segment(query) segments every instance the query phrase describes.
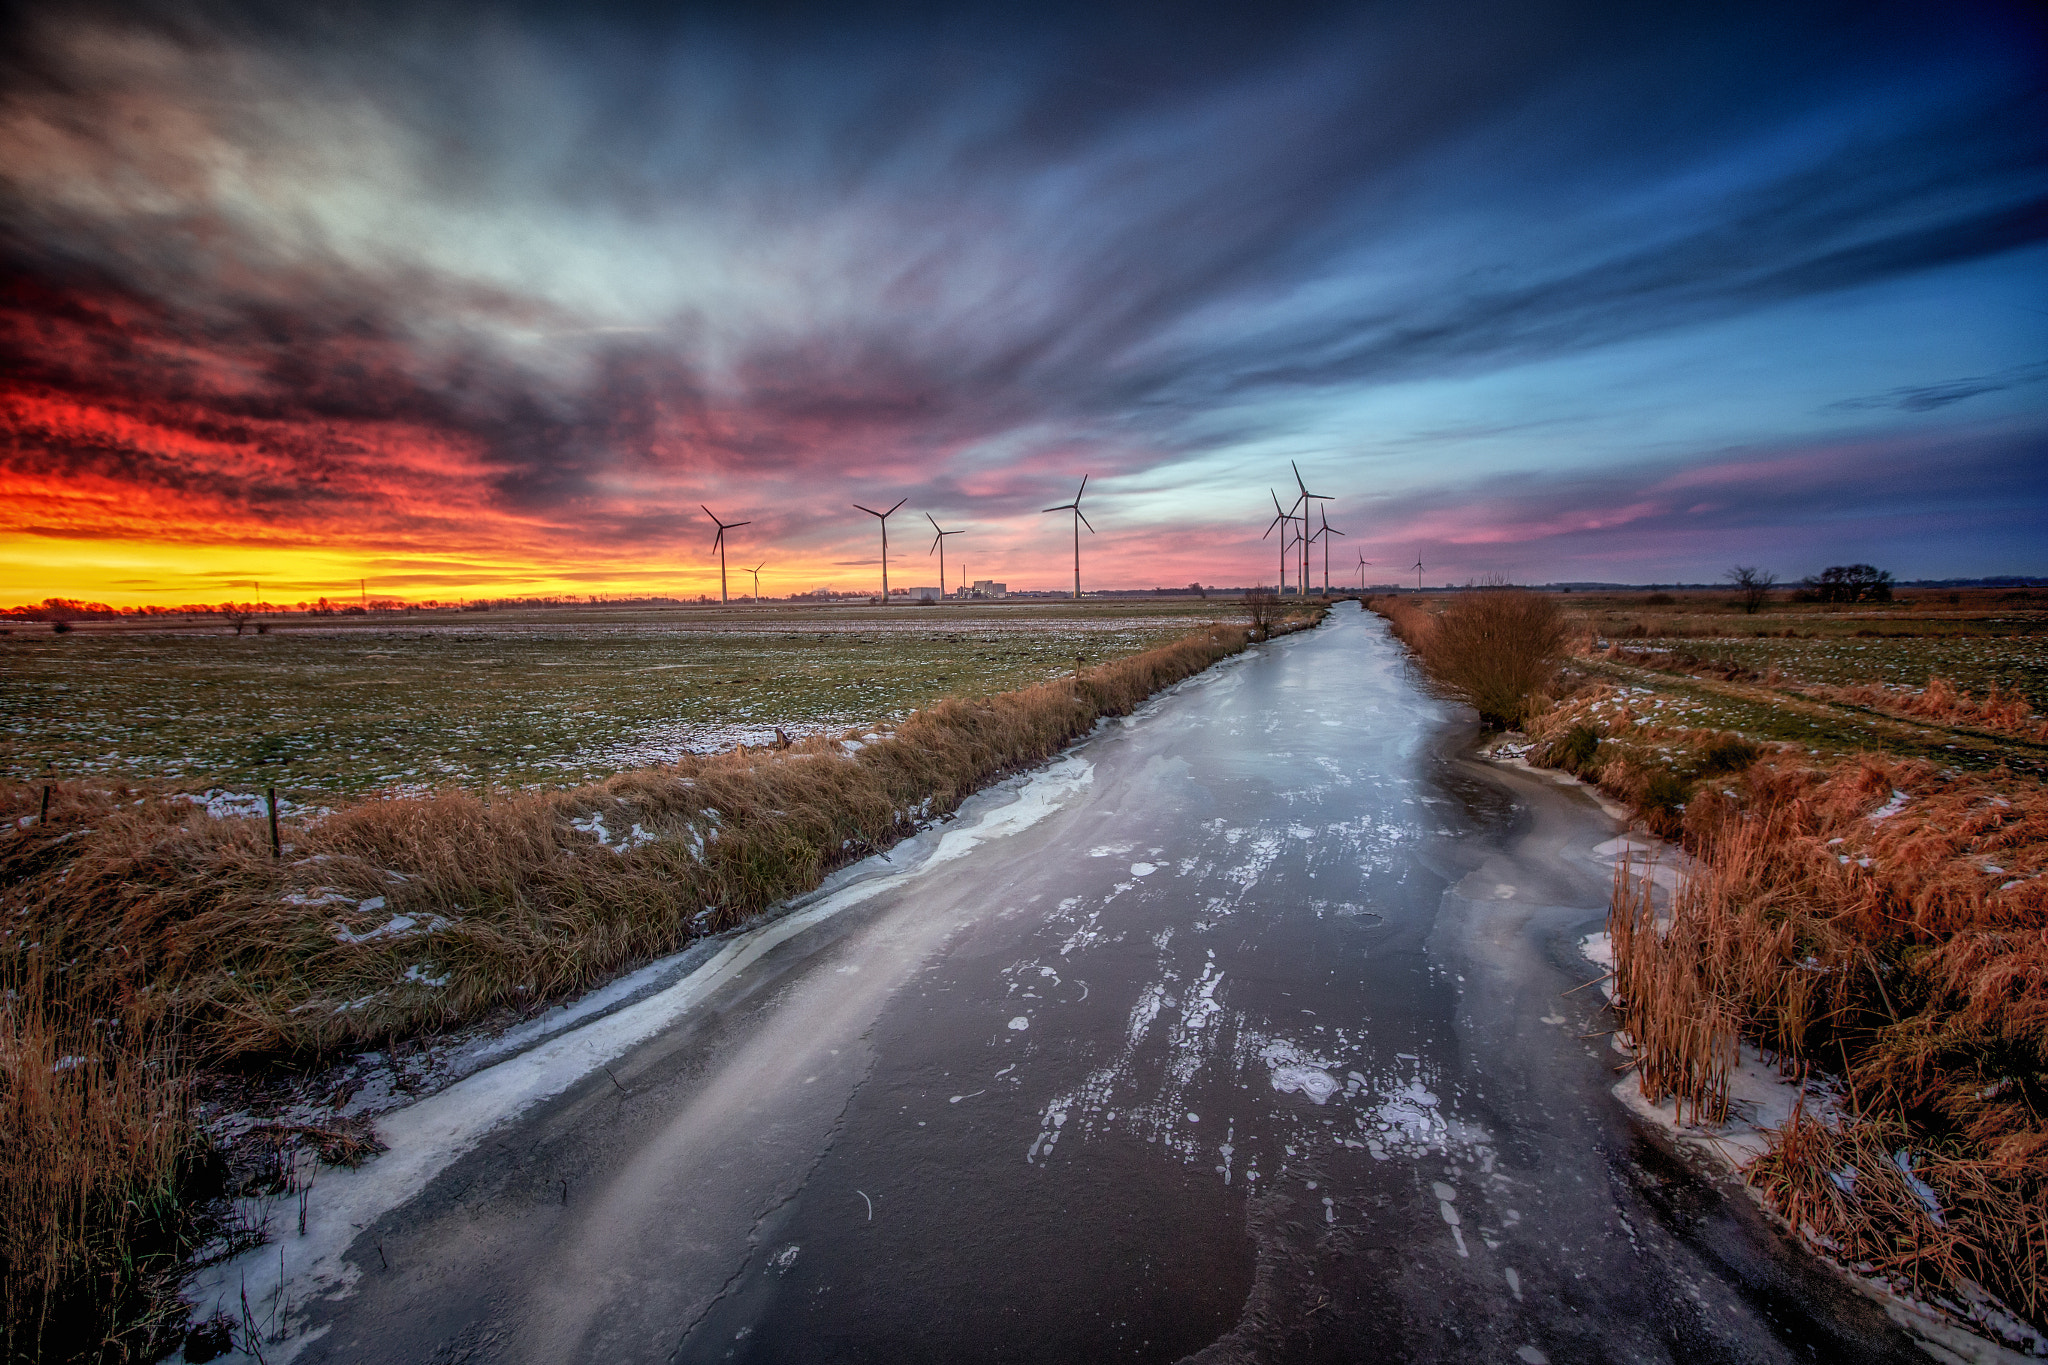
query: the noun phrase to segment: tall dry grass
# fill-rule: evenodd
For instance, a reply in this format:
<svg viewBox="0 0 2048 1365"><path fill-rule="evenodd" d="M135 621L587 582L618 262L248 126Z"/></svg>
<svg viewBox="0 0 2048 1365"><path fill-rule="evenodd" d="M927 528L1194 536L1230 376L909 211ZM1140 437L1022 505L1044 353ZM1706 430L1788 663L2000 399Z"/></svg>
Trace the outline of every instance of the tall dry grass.
<svg viewBox="0 0 2048 1365"><path fill-rule="evenodd" d="M995 780L1047 758L1097 724L1247 646L1244 627L1218 625L1169 645L1005 695L941 701L866 744L818 737L784 748L691 758L569 791L512 793L485 804L462 792L362 802L283 829L288 855L273 860L262 820L218 819L171 791L69 782L56 788L48 822L39 821L40 787L0 786L0 1086L0 1267L10 1359L153 1359L156 1332L175 1318L179 1169L196 1138L185 1107L187 1069L236 1059L305 1058L405 1037L555 1000L814 887L830 869L886 847ZM1317 614L1272 624L1273 634L1314 623Z"/></svg>
<svg viewBox="0 0 2048 1365"><path fill-rule="evenodd" d="M1617 1001L1649 1095L1674 1095L1709 1122L1726 1108L1726 1059L1739 1035L1761 1043L1789 1070L1821 1069L1838 1077L1854 1120L1837 1128L1802 1114L1749 1173L1786 1220L1829 1253L1943 1293L1974 1280L2040 1325L2048 1316L2048 876L2048 791L2035 783L1954 775L1920 762L1869 757L1828 768L1768 755L1741 775L1691 795L1678 832L1697 864L1660 925L1642 887L1618 885L1609 919L1616 950Z"/></svg>
<svg viewBox="0 0 2048 1365"><path fill-rule="evenodd" d="M7 1307L0 1335L8 1361L153 1360L176 1345L182 1324L173 1293L182 1268L187 1220L179 1204L180 1179L194 1136L187 1108L186 1070L171 1033L146 1011L99 1017L47 992L52 974L9 970L0 1004L0 1273L0 1299Z"/></svg>
<svg viewBox="0 0 2048 1365"><path fill-rule="evenodd" d="M1845 702L1909 719L1929 720L1947 726L1976 728L2038 742L2048 742L2048 719L2038 714L2023 696L1996 688L1979 697L1940 677L1931 677L1924 689L1914 690L1869 683L1848 687L1806 686L1799 689L1803 694L1827 701Z"/></svg>
<svg viewBox="0 0 2048 1365"><path fill-rule="evenodd" d="M1433 617L1405 597L1374 597L1369 604L1387 618L1395 635L1411 648L1433 678L1479 712L1483 725L1516 728L1541 706L1563 662L1571 630L1562 611L1550 596L1534 591L1502 587L1461 593Z"/></svg>

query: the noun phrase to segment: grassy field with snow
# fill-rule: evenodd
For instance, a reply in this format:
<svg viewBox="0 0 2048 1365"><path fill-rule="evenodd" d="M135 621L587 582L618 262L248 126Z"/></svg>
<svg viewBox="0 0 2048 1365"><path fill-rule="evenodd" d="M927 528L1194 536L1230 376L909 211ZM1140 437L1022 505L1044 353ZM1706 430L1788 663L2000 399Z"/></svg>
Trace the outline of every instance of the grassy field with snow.
<svg viewBox="0 0 2048 1365"><path fill-rule="evenodd" d="M1017 689L1073 669L1077 653L1093 666L1185 636L1204 621L1235 614L1235 603L1167 602L1039 603L919 608L850 606L394 615L338 625L285 617L238 637L224 626L143 628L84 624L67 634L19 630L0 641L0 775L23 782L101 776L248 791L272 784L298 797L492 786L569 786L684 755L775 742L777 725L792 737L896 719L942 696L981 696Z"/></svg>

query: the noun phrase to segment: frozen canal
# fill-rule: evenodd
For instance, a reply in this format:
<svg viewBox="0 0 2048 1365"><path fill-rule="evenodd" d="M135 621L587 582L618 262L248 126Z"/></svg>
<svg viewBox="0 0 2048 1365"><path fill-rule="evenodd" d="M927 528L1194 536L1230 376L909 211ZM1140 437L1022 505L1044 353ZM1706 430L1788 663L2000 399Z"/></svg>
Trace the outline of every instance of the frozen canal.
<svg viewBox="0 0 2048 1365"><path fill-rule="evenodd" d="M1697 1176L1635 1128L1609 1092L1615 1060L1590 993L1560 994L1593 976L1573 947L1604 915L1608 870L1589 855L1615 826L1579 793L1458 760L1463 723L1419 691L1378 621L1344 605L1321 630L1266 646L1196 679L1037 774L977 798L957 820L827 887L762 955L703 977L694 1004L581 1080L517 1112L385 1211L370 1197L337 1249L354 1281L333 1297L288 1304L299 1360L428 1362L1313 1360L1678 1361L1918 1359L1876 1312L1795 1257L1738 1195ZM395 1149L354 1176L360 1194L417 1154L428 1125L394 1116ZM478 1094L507 1089L487 1072L465 1084Z"/></svg>

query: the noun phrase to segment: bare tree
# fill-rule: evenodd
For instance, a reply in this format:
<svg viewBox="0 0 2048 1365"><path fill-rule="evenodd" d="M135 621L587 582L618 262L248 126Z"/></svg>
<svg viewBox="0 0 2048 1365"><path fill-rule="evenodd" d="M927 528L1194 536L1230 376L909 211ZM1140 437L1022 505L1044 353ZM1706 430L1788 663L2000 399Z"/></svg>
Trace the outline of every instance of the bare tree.
<svg viewBox="0 0 2048 1365"><path fill-rule="evenodd" d="M1272 628L1280 616L1281 605L1278 595L1270 588L1258 587L1244 593L1243 604L1253 640L1262 642L1270 637Z"/></svg>
<svg viewBox="0 0 2048 1365"><path fill-rule="evenodd" d="M1775 573L1748 566L1736 566L1723 577L1736 587L1745 614L1755 614L1769 602L1772 589L1778 581Z"/></svg>

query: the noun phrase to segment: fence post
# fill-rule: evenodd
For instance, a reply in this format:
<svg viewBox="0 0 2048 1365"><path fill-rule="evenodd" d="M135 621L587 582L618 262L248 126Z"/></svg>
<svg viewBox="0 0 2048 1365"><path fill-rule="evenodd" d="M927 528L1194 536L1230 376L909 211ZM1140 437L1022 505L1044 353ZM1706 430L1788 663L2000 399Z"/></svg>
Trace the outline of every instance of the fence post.
<svg viewBox="0 0 2048 1365"><path fill-rule="evenodd" d="M281 848L278 821L276 790L274 786L266 787L266 796L271 852L274 859L281 857Z"/></svg>
<svg viewBox="0 0 2048 1365"><path fill-rule="evenodd" d="M40 811L38 821L39 828L47 825L50 801L51 789L50 785L46 783L42 787Z"/></svg>

